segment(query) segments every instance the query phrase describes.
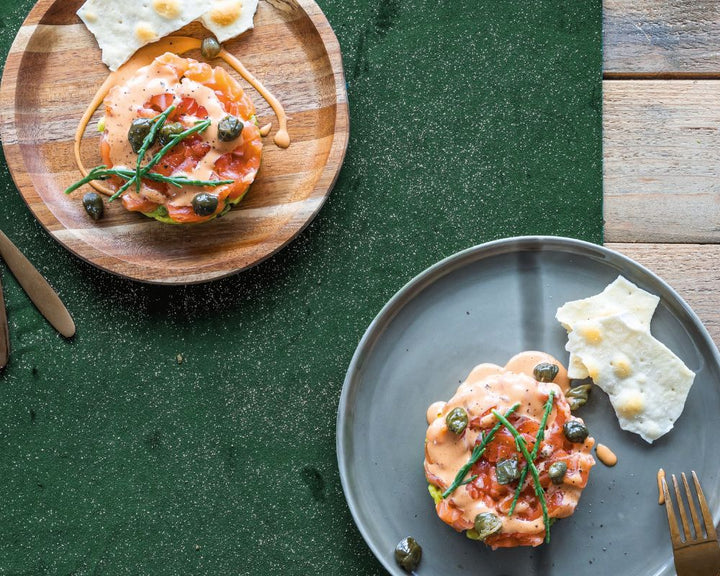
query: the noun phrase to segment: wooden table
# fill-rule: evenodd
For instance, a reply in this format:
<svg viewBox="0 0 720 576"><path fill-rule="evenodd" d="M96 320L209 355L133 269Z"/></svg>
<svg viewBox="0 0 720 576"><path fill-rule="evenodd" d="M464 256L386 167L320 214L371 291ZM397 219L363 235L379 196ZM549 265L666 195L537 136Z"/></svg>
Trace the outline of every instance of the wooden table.
<svg viewBox="0 0 720 576"><path fill-rule="evenodd" d="M714 0L604 0L604 194L605 242L607 246L626 254L657 273L679 291L705 324L716 344L720 344L720 233L720 3Z"/></svg>

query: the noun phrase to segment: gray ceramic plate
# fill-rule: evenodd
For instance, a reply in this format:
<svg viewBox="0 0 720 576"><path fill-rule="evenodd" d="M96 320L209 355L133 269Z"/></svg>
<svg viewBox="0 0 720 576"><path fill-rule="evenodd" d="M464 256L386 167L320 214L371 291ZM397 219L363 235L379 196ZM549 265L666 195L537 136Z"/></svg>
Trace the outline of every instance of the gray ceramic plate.
<svg viewBox="0 0 720 576"><path fill-rule="evenodd" d="M348 504L361 533L376 556L393 575L405 574L394 564L393 546L408 534L420 541L424 555L417 575L453 576L486 574L496 576L619 574L650 576L675 574L664 508L657 505L656 472L661 466L669 473L697 470L717 523L720 512L720 464L717 436L720 425L720 368L717 350L694 312L666 283L630 259L597 245L556 237L523 237L492 242L458 253L423 272L393 297L367 329L349 368L340 400L337 428L337 445L340 473ZM553 316L563 302L596 294L620 274L661 298L650 330L698 374L684 411L671 432L651 446L635 435L621 430L606 396L598 388L581 412L594 437L617 452L620 462L612 469L597 463L574 516L554 524L550 545L493 551L452 530L437 518L422 474L426 408L434 401L448 399L473 366L484 361L502 365L515 353L528 349L544 350L566 361L566 333Z"/></svg>

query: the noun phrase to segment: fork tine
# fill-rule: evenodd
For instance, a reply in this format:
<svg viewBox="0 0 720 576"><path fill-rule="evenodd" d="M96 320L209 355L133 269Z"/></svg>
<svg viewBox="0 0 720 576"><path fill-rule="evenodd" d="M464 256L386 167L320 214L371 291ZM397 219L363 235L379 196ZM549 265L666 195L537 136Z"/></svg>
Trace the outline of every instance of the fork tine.
<svg viewBox="0 0 720 576"><path fill-rule="evenodd" d="M664 496L666 512L667 512L668 522L673 546L676 546L682 543L677 522L675 515L674 509L665 478L662 478L662 488Z"/></svg>
<svg viewBox="0 0 720 576"><path fill-rule="evenodd" d="M685 509L680 492L679 487L676 476L673 473L672 477L674 488L675 493L677 500L677 504L684 532L684 537L686 542L692 538L688 523Z"/></svg>
<svg viewBox="0 0 720 576"><path fill-rule="evenodd" d="M684 472L681 475L692 519L695 532L695 539L703 539L703 534L697 514L695 506L693 497L688 484L687 478Z"/></svg>
<svg viewBox="0 0 720 576"><path fill-rule="evenodd" d="M695 471L692 471L692 475L697 492L700 508L704 521L708 539L717 540L717 535L712 516L710 513L709 508Z"/></svg>

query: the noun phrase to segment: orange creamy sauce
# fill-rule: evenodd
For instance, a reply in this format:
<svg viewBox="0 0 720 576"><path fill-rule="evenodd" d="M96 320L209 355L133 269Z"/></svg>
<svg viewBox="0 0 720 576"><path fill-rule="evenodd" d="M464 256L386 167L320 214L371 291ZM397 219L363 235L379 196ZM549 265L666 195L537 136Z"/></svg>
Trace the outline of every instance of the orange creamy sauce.
<svg viewBox="0 0 720 576"><path fill-rule="evenodd" d="M658 471L657 475L658 489L659 493L658 504L663 505L665 502L665 498L663 486L663 482L665 481L665 473L662 468Z"/></svg>
<svg viewBox="0 0 720 576"><path fill-rule="evenodd" d="M74 142L74 153L76 162L82 175L86 176L88 172L81 159L80 144L85 130L93 114L112 90L121 85L138 85L147 75L139 72L145 67L152 64L154 59L168 52L178 55L201 47L201 41L195 38L180 36L169 36L142 48L134 55L132 59L110 75L98 90L83 116L76 131ZM290 144L290 138L287 128L287 116L281 103L262 83L249 72L239 60L223 49L218 55L237 72L266 99L278 117L279 127L273 141L281 148L287 148ZM213 160L217 160L218 155L212 155L197 165L191 174L195 177L208 176L212 173L211 165ZM187 208L192 196L203 189L188 190L170 204ZM107 195L112 195L114 190L100 182L94 181L89 184L97 190ZM207 92L197 94L203 102L198 105L209 104L216 113L218 108L211 102L212 98ZM136 158L128 163L128 154L119 152L121 165L134 167ZM133 209L148 211L153 209L150 204L142 205L135 200ZM260 135L265 136L269 133L272 125L265 125ZM210 136L217 141L216 134L217 127L213 121L215 133L211 133L212 127L208 130ZM235 174L242 179L252 181L247 173ZM144 102L129 102L128 113L131 107L148 103ZM132 119L128 116L124 120L129 120L125 128L125 137ZM186 86L183 91L197 92L190 86ZM124 141L123 146L130 150L129 143ZM232 142L222 148L231 148ZM212 112L205 105L205 111ZM214 121L218 118L210 114ZM156 195L153 200L161 200Z"/></svg>
<svg viewBox="0 0 720 576"><path fill-rule="evenodd" d="M155 116L173 103L178 109L168 120L181 122L185 128L192 127L195 122L209 118L212 122L208 129L189 140L196 143L197 152L193 151L193 160L182 164L172 174L181 174L191 179L210 180L217 176L216 164L221 157L234 154L244 154L243 145L246 140L255 138L259 141L259 130L248 121L255 109L239 88L230 84L227 75L218 78L208 65L166 53L138 71L134 77L124 84L113 88L105 99L106 121L103 142L103 159L109 166L135 169L138 155L134 153L128 140L128 128L136 118ZM186 186L179 188L165 185L163 194L145 182L140 193L147 199L160 204L168 203L173 206L189 206L194 196L206 190L202 187ZM218 124L230 111L231 107L237 108L241 118L246 121L246 127L238 138L230 142L221 142L218 137ZM217 94L221 89L231 93L233 88L238 101L223 99ZM255 171L248 178L250 184L254 178ZM257 153L259 166L259 144ZM163 167L164 159L158 166Z"/></svg>
<svg viewBox="0 0 720 576"><path fill-rule="evenodd" d="M227 203L234 203L243 197L259 169L262 146L259 130L250 120L255 111L254 106L235 80L225 70L166 52L138 71L126 82L111 89L105 99L105 128L100 148L104 165L134 170L138 157L128 141L127 131L133 120L140 118L152 118L172 105L176 107L168 118L168 122L180 122L186 130L202 120L212 120L205 132L189 136L167 153L152 171L167 176L180 176L200 180L233 180L230 184L207 188L189 185L178 187L144 178L139 191L132 187L121 198L127 210L151 213L162 205L174 222L201 222L222 212ZM220 141L218 134L219 124L229 113L244 122L241 134L230 142ZM207 216L198 216L190 204L199 192L212 193L218 200L215 212ZM162 146L157 142L149 149L149 158ZM120 179L112 179L114 186L120 187Z"/></svg>
<svg viewBox="0 0 720 576"><path fill-rule="evenodd" d="M429 425L426 437L425 473L429 482L444 491L451 485L459 469L468 461L481 432L486 433L497 423L491 409L504 413L518 401L521 406L508 419L522 434L531 452L550 390L555 390L555 401L547 422L545 435L536 460L542 486L545 490L549 516L559 518L571 515L587 482L590 468L596 463L590 453L595 441L589 437L581 444L573 444L565 438L562 429L564 422L573 418L563 392L570 386L566 371L555 358L540 352L526 352L513 357L504 368L493 364L481 364L474 368L453 397L446 403L435 403L427 411ZM484 541L493 548L526 545L536 546L543 542L545 533L540 502L535 495L531 475L527 475L516 509L512 516L507 516L514 494L517 482L500 486L495 475L495 463L516 454L521 465L525 462L510 434L503 426L488 445L483 457L474 465L467 477L478 475L475 480L459 488L435 506L439 517L458 531L473 528L475 516L484 512L492 512L502 520L502 530ZM448 431L445 416L456 407L463 407L468 412L469 424L461 436ZM532 377L533 369L539 362L551 362L562 367L554 383L539 383ZM567 472L561 485L551 483L547 470L552 462L566 462Z"/></svg>
<svg viewBox="0 0 720 576"><path fill-rule="evenodd" d="M618 459L616 455L606 446L602 444L598 443L596 450L596 454L601 462L607 466L611 467L615 465Z"/></svg>

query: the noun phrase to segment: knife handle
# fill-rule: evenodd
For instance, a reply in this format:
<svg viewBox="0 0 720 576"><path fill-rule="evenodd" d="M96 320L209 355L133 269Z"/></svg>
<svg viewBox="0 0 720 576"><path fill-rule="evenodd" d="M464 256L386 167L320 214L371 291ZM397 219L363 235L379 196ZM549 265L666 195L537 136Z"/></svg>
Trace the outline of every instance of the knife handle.
<svg viewBox="0 0 720 576"><path fill-rule="evenodd" d="M66 338L72 337L75 333L75 323L57 294L40 273L4 233L0 230L0 254L10 270L36 307L52 326Z"/></svg>
<svg viewBox="0 0 720 576"><path fill-rule="evenodd" d="M3 293L2 283L0 281L0 370L2 370L8 363L10 351L9 334L8 322L7 318L6 309Z"/></svg>

